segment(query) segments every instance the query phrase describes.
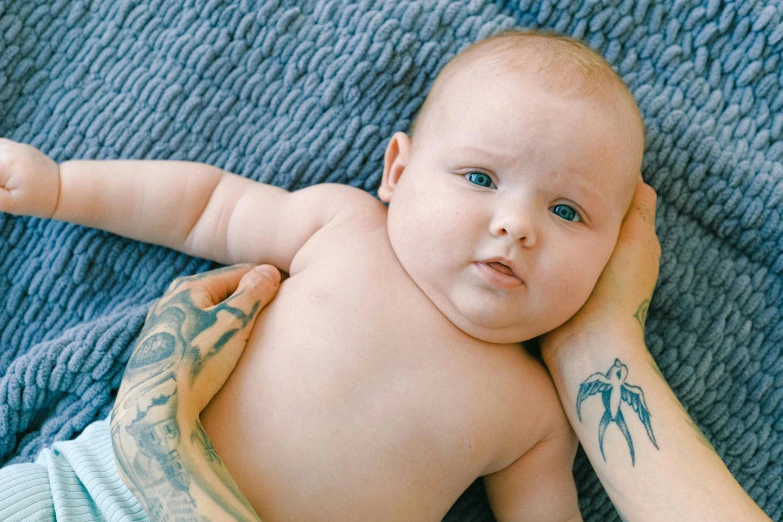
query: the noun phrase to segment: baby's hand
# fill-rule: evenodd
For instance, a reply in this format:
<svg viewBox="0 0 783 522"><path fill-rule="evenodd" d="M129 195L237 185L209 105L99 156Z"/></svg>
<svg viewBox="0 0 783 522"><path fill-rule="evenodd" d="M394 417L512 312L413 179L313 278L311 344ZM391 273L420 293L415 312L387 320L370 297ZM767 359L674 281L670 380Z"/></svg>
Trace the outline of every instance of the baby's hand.
<svg viewBox="0 0 783 522"><path fill-rule="evenodd" d="M58 164L34 147L0 137L0 211L17 215L28 215L45 218L51 218L56 210L60 185Z"/></svg>

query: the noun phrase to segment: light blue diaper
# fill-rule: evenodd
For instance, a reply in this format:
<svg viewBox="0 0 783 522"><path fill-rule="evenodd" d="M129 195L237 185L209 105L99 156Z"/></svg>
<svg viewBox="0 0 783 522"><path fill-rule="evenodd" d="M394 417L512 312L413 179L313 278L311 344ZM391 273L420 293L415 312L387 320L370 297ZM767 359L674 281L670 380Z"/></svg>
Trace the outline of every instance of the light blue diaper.
<svg viewBox="0 0 783 522"><path fill-rule="evenodd" d="M90 522L94 521L123 522L149 522L149 519L136 499L121 481L117 473L113 456L108 418L91 424L74 440L54 443L51 448L43 449L34 463L10 465L0 469L0 522Z"/></svg>

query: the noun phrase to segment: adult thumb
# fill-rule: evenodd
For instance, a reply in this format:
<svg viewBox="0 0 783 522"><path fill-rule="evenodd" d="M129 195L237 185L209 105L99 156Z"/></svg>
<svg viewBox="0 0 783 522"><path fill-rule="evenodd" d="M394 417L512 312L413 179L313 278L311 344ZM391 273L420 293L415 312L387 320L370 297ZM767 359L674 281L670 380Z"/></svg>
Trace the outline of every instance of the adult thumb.
<svg viewBox="0 0 783 522"><path fill-rule="evenodd" d="M242 278L234 295L230 300L240 299L246 302L251 303L260 302L260 306L256 309L259 311L270 302L278 291L281 275L277 268L271 265L265 264L256 267L247 272ZM232 304L236 306L237 302Z"/></svg>

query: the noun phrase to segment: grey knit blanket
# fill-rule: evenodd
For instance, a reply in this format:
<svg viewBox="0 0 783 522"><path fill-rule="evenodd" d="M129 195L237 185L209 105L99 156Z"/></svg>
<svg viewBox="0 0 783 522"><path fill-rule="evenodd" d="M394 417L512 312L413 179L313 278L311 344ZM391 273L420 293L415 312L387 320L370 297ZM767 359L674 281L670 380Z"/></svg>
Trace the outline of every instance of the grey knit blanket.
<svg viewBox="0 0 783 522"><path fill-rule="evenodd" d="M545 27L583 39L606 56L630 87L643 112L648 132L643 174L659 195L657 229L663 250L659 280L649 312L646 343L678 397L752 498L776 521L783 520L783 96L783 2L767 0L523 0L516 2L481 0L364 0L358 1L220 0L60 0L48 2L0 0L0 135L38 147L58 161L79 158L151 158L199 161L292 190L320 182L342 182L374 192L380 181L384 148L394 131L407 131L438 70L466 45L506 28ZM173 278L217 267L214 263L80 226L0 213L0 459L4 462L30 461L47 444L76 436L87 424L108 414L135 337L140 333L146 312ZM616 520L616 514L581 449L574 467L582 511L587 521ZM454 505L446 520L493 520L479 480Z"/></svg>

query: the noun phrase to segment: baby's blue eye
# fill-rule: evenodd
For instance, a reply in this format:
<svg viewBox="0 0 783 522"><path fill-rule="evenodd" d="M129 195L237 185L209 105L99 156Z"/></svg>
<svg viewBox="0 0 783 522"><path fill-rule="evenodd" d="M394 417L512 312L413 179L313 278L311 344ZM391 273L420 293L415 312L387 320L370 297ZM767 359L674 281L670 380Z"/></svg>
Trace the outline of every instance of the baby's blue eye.
<svg viewBox="0 0 783 522"><path fill-rule="evenodd" d="M491 178L487 175L483 173L477 172L471 172L466 175L468 179L472 183L485 187L489 188L493 184Z"/></svg>
<svg viewBox="0 0 783 522"><path fill-rule="evenodd" d="M567 205L561 205L563 204L552 207L556 210L553 212L565 220L570 221L575 221L574 218L577 218L576 221L581 221L578 212L571 207Z"/></svg>

